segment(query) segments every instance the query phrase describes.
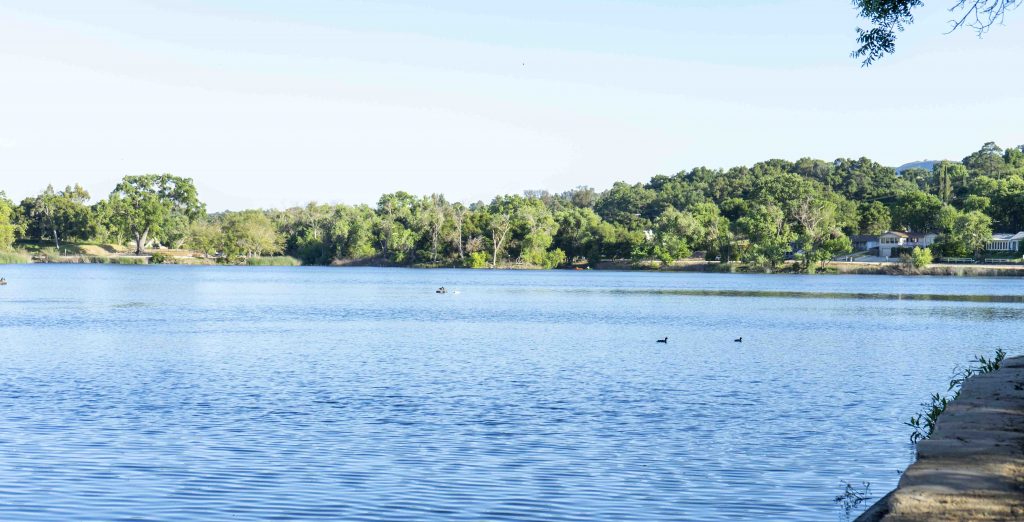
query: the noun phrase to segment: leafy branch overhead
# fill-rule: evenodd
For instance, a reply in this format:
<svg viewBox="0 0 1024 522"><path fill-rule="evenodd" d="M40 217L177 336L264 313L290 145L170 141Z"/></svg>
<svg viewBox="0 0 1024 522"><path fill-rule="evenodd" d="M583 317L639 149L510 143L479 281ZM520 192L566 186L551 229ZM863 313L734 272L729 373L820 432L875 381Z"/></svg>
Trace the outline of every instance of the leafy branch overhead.
<svg viewBox="0 0 1024 522"><path fill-rule="evenodd" d="M863 66L868 66L887 55L894 53L897 34L914 22L913 11L925 4L922 0L853 0L860 16L870 21L872 25L869 29L857 28L857 42L859 47L851 53L851 57L861 59ZM955 17L950 20L951 32L962 27L969 27L976 31L979 37L986 33L994 24L1002 24L1007 12L1019 6L1024 0L957 0L949 10Z"/></svg>

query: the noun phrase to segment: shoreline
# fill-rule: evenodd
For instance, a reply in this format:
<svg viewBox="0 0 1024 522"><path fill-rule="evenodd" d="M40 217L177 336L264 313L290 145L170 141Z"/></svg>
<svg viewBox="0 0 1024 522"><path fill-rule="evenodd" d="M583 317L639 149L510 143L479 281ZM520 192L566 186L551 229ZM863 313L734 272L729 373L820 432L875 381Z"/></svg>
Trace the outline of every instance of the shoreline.
<svg viewBox="0 0 1024 522"><path fill-rule="evenodd" d="M329 264L317 264L305 265L290 256L276 256L256 258L238 263L221 263L215 258L185 257L181 256L165 257L159 263L152 263L152 254L140 255L102 256L75 255L43 259L27 256L24 262L15 264L96 264L119 265L154 265L159 264L189 266L317 266L342 268L359 267L430 269L504 270L621 271L715 273L762 274L771 275L892 275L915 276L990 277L1024 277L1024 265L1004 264L953 264L935 263L919 269L906 269L898 263L833 262L813 274L809 274L796 268L793 262L787 262L773 270L755 268L738 262L722 263L715 261L691 260L680 260L666 266L659 261L645 260L605 260L586 267L545 268L537 266L510 263L493 267L475 268L453 265L402 265L377 259L352 259L336 260Z"/></svg>
<svg viewBox="0 0 1024 522"><path fill-rule="evenodd" d="M936 263L920 269L906 270L897 263L876 263L836 262L812 274L797 269L790 263L773 270L758 269L735 262L725 264L707 261L678 261L668 266L663 266L657 261L612 260L599 262L585 269L599 271L722 273L736 273L798 275L918 275L968 277L1024 277L1024 265L940 264ZM439 268L474 270L546 270L583 271L583 267L545 268L533 266L508 264L495 267L474 268L453 265L447 266L400 265L393 263L358 260L342 260L326 264L304 264L288 261L280 264L268 263L220 263L210 258L167 258L161 263L151 263L152 255L138 256L63 256L44 260L32 259L20 264L95 264L118 265L155 265L160 264L186 266L318 266L342 268L359 267L430 269ZM293 259L282 256L281 259ZM275 257L263 259L279 259Z"/></svg>
<svg viewBox="0 0 1024 522"><path fill-rule="evenodd" d="M896 488L878 501L857 518L854 522L911 522L937 520L1024 520L1024 355L1005 359L999 370L970 378L963 384L959 397L952 401L938 418L932 437L918 442L917 459L903 474Z"/></svg>

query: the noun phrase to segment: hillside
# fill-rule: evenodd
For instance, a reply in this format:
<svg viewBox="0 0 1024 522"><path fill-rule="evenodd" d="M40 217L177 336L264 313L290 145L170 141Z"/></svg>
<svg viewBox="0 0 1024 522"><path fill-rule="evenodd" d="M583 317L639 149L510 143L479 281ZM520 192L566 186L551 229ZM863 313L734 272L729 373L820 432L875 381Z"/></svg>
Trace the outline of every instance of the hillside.
<svg viewBox="0 0 1024 522"><path fill-rule="evenodd" d="M931 171L933 167L940 160L924 160L920 161L917 161L904 164L896 168L897 173L901 173L906 170L913 168L919 168Z"/></svg>

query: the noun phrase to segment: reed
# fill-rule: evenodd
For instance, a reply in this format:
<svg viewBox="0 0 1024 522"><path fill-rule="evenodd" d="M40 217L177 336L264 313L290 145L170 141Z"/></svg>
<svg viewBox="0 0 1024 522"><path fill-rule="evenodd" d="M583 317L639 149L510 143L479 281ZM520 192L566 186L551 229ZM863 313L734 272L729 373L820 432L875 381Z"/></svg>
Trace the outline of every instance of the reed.
<svg viewBox="0 0 1024 522"><path fill-rule="evenodd" d="M249 266L300 266L301 262L296 258L289 256L262 256L258 257L247 258L245 264Z"/></svg>
<svg viewBox="0 0 1024 522"><path fill-rule="evenodd" d="M29 255L23 252L13 251L0 251L0 264L26 264L31 262L31 259Z"/></svg>

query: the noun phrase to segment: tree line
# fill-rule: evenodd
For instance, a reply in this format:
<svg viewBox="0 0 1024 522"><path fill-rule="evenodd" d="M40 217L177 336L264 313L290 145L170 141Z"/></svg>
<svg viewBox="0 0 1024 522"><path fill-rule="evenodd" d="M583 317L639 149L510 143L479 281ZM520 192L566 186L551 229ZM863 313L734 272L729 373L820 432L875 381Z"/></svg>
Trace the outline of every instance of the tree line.
<svg viewBox="0 0 1024 522"><path fill-rule="evenodd" d="M78 184L56 191L52 186L16 204L0 194L0 248L9 248L17 241L51 242L59 250L62 241L130 245L138 255L157 247L187 249L228 262L248 257L286 254L312 265L350 260L398 265L483 267L522 264L546 268L611 259L670 261L699 255L709 260L746 262L752 266L774 268L791 256L808 271L852 250L851 236L895 230L940 233L940 241L932 248L937 255L962 257L980 255L995 228L1000 231L1024 231L1024 145L1004 150L990 142L961 161L938 161L931 169L913 168L899 172L866 158L825 161L806 158L793 162L777 159L729 169L696 168L673 175L657 175L645 183L618 182L603 192L584 186L560 193L536 190L469 204L448 201L443 195L415 196L405 192L385 193L375 205L314 204L282 210L262 209L207 213L192 180L167 174L126 176L106 198L90 205L90 194Z"/></svg>

